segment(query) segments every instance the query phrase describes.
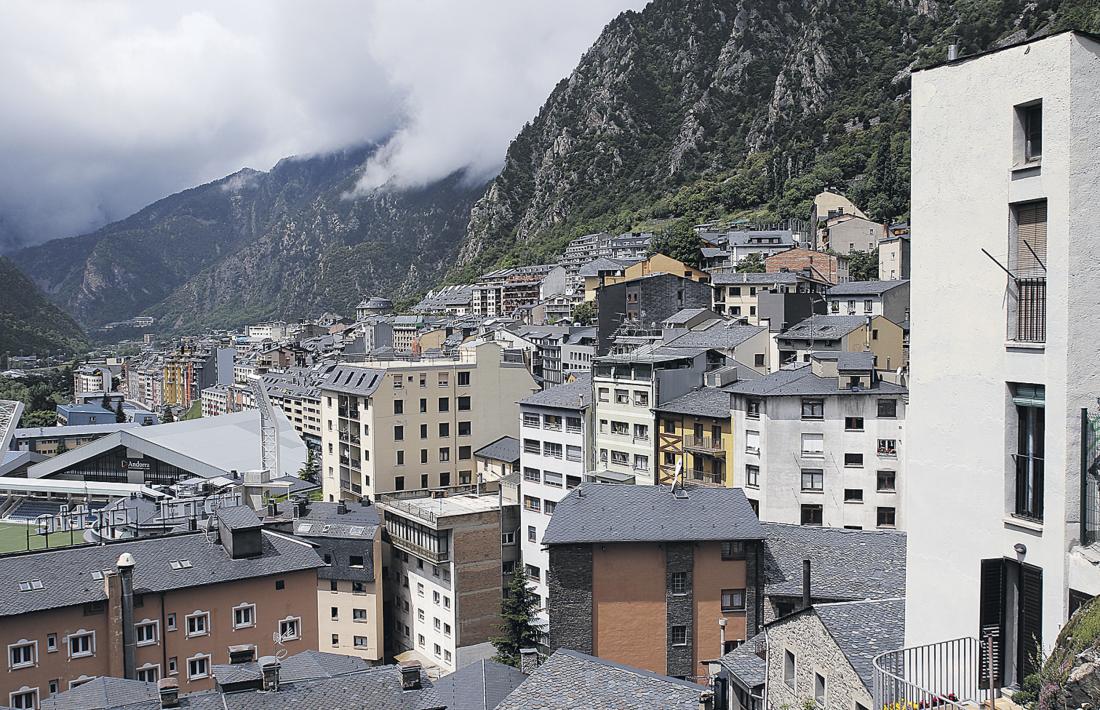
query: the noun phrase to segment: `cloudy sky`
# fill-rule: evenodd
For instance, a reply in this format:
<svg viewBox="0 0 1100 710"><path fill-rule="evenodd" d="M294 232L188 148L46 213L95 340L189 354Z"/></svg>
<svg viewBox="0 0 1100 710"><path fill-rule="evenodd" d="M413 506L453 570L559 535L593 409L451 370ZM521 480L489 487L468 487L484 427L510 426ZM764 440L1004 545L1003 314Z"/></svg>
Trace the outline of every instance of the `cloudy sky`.
<svg viewBox="0 0 1100 710"><path fill-rule="evenodd" d="M509 140L536 112L556 82L567 75L606 23L622 10L644 6L646 0L312 0L305 2L254 0L191 2L5 0L0 6L0 251L13 245L78 234L123 217L162 196L247 167L266 170L283 156L321 152L364 141L388 141L378 160L364 168L364 187L385 183L419 184L464 168L487 178L498 170Z"/></svg>

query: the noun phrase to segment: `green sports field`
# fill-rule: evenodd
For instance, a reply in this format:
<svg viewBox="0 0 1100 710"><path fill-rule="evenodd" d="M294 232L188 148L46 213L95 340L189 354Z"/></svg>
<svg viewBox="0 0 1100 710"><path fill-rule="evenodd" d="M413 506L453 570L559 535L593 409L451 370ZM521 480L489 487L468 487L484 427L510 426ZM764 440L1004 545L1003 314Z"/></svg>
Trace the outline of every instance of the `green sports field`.
<svg viewBox="0 0 1100 710"><path fill-rule="evenodd" d="M28 549L28 537L27 532L28 526L16 523L0 522L0 554L23 551ZM49 535L49 548L68 546L83 543L82 532L57 532ZM46 537L36 534L36 526L30 526L29 545L32 550L46 549Z"/></svg>

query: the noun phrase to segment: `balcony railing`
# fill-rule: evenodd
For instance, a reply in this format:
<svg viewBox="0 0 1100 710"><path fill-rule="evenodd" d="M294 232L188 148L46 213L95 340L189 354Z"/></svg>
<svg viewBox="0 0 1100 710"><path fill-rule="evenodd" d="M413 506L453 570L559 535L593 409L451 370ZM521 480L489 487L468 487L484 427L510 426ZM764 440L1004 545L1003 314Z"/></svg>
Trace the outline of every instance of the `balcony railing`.
<svg viewBox="0 0 1100 710"><path fill-rule="evenodd" d="M722 485L723 481L723 477L721 473L717 473L703 470L692 470L687 472L691 480L701 483L715 485Z"/></svg>
<svg viewBox="0 0 1100 710"><path fill-rule="evenodd" d="M990 694L983 658L987 651L987 645L975 638L966 637L937 643L900 649L881 654L873 660L874 676L874 710L923 710L927 708L943 708L947 710L961 710L974 704L988 701Z"/></svg>
<svg viewBox="0 0 1100 710"><path fill-rule="evenodd" d="M684 446L688 449L705 452L711 454L724 456L725 452L720 438L714 438L706 436L699 437L692 435L686 435L684 438Z"/></svg>

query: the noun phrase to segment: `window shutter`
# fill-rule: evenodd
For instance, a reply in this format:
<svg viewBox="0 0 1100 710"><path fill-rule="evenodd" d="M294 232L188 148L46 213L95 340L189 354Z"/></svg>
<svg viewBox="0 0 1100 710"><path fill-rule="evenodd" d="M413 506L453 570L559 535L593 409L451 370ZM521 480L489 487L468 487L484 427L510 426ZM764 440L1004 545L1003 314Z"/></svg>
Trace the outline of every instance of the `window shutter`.
<svg viewBox="0 0 1100 710"><path fill-rule="evenodd" d="M993 633L993 676L997 687L1003 685L1002 663L1004 636L1004 559L989 559L981 561L980 587L979 638L981 642L980 675L983 687L987 687L990 673L988 666L988 651L985 645L987 635Z"/></svg>
<svg viewBox="0 0 1100 710"><path fill-rule="evenodd" d="M1020 638L1020 653L1019 666L1022 670L1020 676L1024 677L1037 671L1036 661L1041 649L1042 631L1042 569L1028 565L1022 565L1020 577L1021 582L1019 618Z"/></svg>
<svg viewBox="0 0 1100 710"><path fill-rule="evenodd" d="M1021 205L1017 209L1017 248L1016 275L1021 278L1045 276L1045 271L1039 260L1045 265L1047 258L1047 203L1043 201ZM1031 250L1026 246L1030 244Z"/></svg>

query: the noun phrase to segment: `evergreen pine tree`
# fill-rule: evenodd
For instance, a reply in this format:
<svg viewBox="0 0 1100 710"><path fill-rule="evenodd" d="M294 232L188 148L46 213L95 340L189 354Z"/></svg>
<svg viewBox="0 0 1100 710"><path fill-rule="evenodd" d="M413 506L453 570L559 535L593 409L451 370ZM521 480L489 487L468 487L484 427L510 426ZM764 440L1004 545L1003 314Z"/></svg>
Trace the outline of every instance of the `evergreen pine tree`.
<svg viewBox="0 0 1100 710"><path fill-rule="evenodd" d="M103 409L110 411L112 410L110 403L110 399L109 395L106 391L103 395L101 402L101 405Z"/></svg>
<svg viewBox="0 0 1100 710"><path fill-rule="evenodd" d="M500 614L502 622L498 627L502 635L490 639L497 650L495 661L519 668L521 649L538 647L539 631L533 622L533 615L539 604L538 596L529 588L522 566L517 564L502 601Z"/></svg>
<svg viewBox="0 0 1100 710"><path fill-rule="evenodd" d="M163 420L164 423L171 423L175 421L175 418L171 407L166 407L164 411L164 415Z"/></svg>
<svg viewBox="0 0 1100 710"><path fill-rule="evenodd" d="M318 461L314 450L311 448L307 450L307 459L304 465L299 471L299 478L313 483L317 482L320 471L320 465Z"/></svg>
<svg viewBox="0 0 1100 710"><path fill-rule="evenodd" d="M119 400L116 405L115 412L115 421L118 423L123 423L127 420L122 406L122 402L123 401Z"/></svg>

